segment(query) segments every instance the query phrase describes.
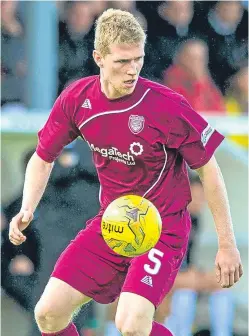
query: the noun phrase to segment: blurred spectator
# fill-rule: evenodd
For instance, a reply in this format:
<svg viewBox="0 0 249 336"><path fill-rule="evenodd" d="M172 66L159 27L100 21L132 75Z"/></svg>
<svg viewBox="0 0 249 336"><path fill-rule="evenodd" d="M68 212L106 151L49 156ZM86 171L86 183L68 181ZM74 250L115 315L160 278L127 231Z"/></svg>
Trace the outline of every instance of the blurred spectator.
<svg viewBox="0 0 249 336"><path fill-rule="evenodd" d="M229 79L229 85L226 91L226 104L227 110L229 115L233 115L237 116L242 115L247 115L248 113L248 67L243 67L233 76Z"/></svg>
<svg viewBox="0 0 249 336"><path fill-rule="evenodd" d="M128 11L132 13L134 13L136 10L136 1L132 0L128 1L123 0L119 1L120 0L116 1L109 1L109 7L111 7L117 9Z"/></svg>
<svg viewBox="0 0 249 336"><path fill-rule="evenodd" d="M23 28L17 16L16 9L17 11L17 1L3 1L5 2L1 2L1 22L2 30L7 34L14 37L22 35L23 31Z"/></svg>
<svg viewBox="0 0 249 336"><path fill-rule="evenodd" d="M193 1L164 1L155 9L147 13L146 18L148 22L148 43L150 48L146 49L148 54L145 58L145 68L142 73L142 74L147 72L149 76L158 81L161 81L162 77L162 71L170 65L178 45L183 41L188 38L196 36L196 31L191 23L193 18L194 12Z"/></svg>
<svg viewBox="0 0 249 336"><path fill-rule="evenodd" d="M38 278L38 273L40 266L40 256L41 246L38 232L35 226L37 218L37 213L35 213L34 222L24 231L27 239L21 246L15 246L10 243L8 236L8 225L11 220L20 210L22 202L22 191L20 191L16 198L2 210L2 217L5 223L1 228L2 236L1 261L1 285L9 296L15 299L19 304L27 310L32 310L34 297L34 288L37 284ZM34 148L25 154L23 161L23 170L25 171L28 162L34 152Z"/></svg>
<svg viewBox="0 0 249 336"><path fill-rule="evenodd" d="M205 42L201 40L193 39L182 43L174 59L174 64L164 72L164 84L170 87L170 88L183 95L194 109L199 112L216 113L225 113L225 106L223 98L218 89L213 82L208 69L208 48Z"/></svg>
<svg viewBox="0 0 249 336"><path fill-rule="evenodd" d="M110 7L110 1L108 0L102 0L98 1L90 1L92 9L93 15L94 13L94 18L97 19L103 12L104 11Z"/></svg>
<svg viewBox="0 0 249 336"><path fill-rule="evenodd" d="M227 89L226 96L226 107L228 115L235 116L239 116L248 115L248 67L243 67L234 75L229 79L229 85ZM248 147L248 135L233 135L228 138L247 149Z"/></svg>
<svg viewBox="0 0 249 336"><path fill-rule="evenodd" d="M149 17L149 13L147 13L148 19L148 31L149 38L155 39L158 37L166 37L171 43L175 37L176 39L176 43L179 38L183 37L187 38L192 31L192 27L191 23L194 15L194 6L193 1L167 1L155 2L155 10L150 10L153 16L157 16L157 20L154 23L152 17Z"/></svg>
<svg viewBox="0 0 249 336"><path fill-rule="evenodd" d="M215 81L223 92L225 92L225 83L228 77L234 74L245 62L248 56L248 12L243 7L240 1L217 1L212 8L208 11L206 19L199 28L206 40L209 46L210 70Z"/></svg>
<svg viewBox="0 0 249 336"><path fill-rule="evenodd" d="M24 42L24 29L22 24L18 15L18 1L1 1L1 39L2 61L1 67L2 99L1 104L11 101L18 102L23 101L24 92L23 91L24 86L23 83L26 73L25 53Z"/></svg>
<svg viewBox="0 0 249 336"><path fill-rule="evenodd" d="M126 0L124 1L109 1L109 4L110 2L112 8L124 10L129 12L133 14L138 20L146 32L147 28L147 21L145 17L141 12L137 10L136 1L132 0L126 1Z"/></svg>
<svg viewBox="0 0 249 336"><path fill-rule="evenodd" d="M68 81L75 80L82 77L92 75L96 70L92 57L93 43L93 34L94 14L91 3L86 1L74 1L72 2L68 1L65 7L65 22L61 21L59 25L59 79L60 83L59 92L66 86Z"/></svg>
<svg viewBox="0 0 249 336"><path fill-rule="evenodd" d="M215 272L204 271L197 269L194 265L195 246L197 241L200 229L200 217L205 201L203 188L198 175L191 173L190 177L192 200L188 208L190 212L192 221L192 229L190 237L188 251L179 273L176 278L173 289L160 306L156 314L156 319L160 322L165 324L168 329L170 329L174 336L188 336L192 335L192 329L194 323L198 294L209 294L209 306L211 330L211 335L233 336L233 330L234 303L232 294L230 290L222 289L216 280Z"/></svg>

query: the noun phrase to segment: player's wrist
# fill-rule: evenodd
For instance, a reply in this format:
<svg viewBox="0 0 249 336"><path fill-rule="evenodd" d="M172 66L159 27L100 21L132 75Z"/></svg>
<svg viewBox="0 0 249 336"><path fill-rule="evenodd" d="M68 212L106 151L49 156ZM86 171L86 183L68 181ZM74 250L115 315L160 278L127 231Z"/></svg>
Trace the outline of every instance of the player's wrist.
<svg viewBox="0 0 249 336"><path fill-rule="evenodd" d="M224 249L237 249L236 241L234 240L230 241L219 241L218 244L218 248L219 250Z"/></svg>
<svg viewBox="0 0 249 336"><path fill-rule="evenodd" d="M33 214L35 210L34 208L30 207L25 206L27 207L22 207L20 210L21 213L29 212L29 213Z"/></svg>

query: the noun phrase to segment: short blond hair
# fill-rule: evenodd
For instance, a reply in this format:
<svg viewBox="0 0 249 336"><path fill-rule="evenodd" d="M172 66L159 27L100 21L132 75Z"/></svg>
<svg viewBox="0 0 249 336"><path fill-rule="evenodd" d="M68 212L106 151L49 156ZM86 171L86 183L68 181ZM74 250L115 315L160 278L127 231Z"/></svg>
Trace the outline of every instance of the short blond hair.
<svg viewBox="0 0 249 336"><path fill-rule="evenodd" d="M132 14L126 11L115 9L110 8L102 13L102 15L96 20L95 29L95 33L94 48L101 53L102 57L106 55L110 52L108 47L112 44L116 44L129 43L127 44L145 43L146 39L146 34L139 22Z"/></svg>

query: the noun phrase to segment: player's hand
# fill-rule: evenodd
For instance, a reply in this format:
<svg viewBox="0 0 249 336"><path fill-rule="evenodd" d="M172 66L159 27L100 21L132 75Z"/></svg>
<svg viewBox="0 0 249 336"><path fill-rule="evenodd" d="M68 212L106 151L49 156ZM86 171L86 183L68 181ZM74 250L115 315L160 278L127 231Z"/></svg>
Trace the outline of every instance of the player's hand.
<svg viewBox="0 0 249 336"><path fill-rule="evenodd" d="M231 287L237 282L238 282L243 273L243 269L241 261L240 254L237 248L235 247L224 249L226 248L220 248L216 256L216 262L215 260L216 270L216 275L217 281L221 286L223 288L227 288Z"/></svg>
<svg viewBox="0 0 249 336"><path fill-rule="evenodd" d="M33 214L31 211L25 210L26 211L21 211L14 217L12 219L10 223L9 230L9 239L13 245L19 245L26 241L26 237L22 232L30 223L33 219Z"/></svg>

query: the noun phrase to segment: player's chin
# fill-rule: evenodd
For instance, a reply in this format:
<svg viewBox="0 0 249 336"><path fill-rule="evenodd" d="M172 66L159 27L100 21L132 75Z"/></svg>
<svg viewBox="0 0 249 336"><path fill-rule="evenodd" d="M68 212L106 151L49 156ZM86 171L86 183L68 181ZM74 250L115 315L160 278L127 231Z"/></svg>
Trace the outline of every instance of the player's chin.
<svg viewBox="0 0 249 336"><path fill-rule="evenodd" d="M135 85L131 87L126 87L128 86L124 85L121 90L123 94L130 94L134 91L135 87Z"/></svg>

